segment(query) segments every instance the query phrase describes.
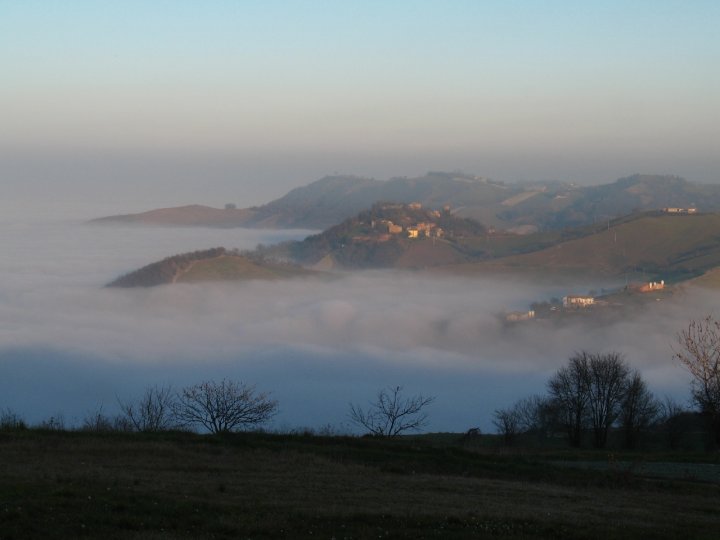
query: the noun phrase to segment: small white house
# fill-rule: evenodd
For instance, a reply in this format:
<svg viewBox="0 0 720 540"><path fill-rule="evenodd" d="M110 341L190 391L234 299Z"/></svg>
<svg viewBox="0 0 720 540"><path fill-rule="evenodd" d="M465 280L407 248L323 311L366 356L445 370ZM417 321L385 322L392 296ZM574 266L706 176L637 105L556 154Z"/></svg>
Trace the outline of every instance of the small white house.
<svg viewBox="0 0 720 540"><path fill-rule="evenodd" d="M595 298L591 296L575 295L568 295L563 297L563 308L578 307L587 307L595 304Z"/></svg>

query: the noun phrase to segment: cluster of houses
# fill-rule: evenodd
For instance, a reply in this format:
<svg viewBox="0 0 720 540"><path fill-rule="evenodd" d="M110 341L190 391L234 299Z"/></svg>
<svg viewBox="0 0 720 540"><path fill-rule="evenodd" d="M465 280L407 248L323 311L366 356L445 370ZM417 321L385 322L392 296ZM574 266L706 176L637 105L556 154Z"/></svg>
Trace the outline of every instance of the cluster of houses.
<svg viewBox="0 0 720 540"><path fill-rule="evenodd" d="M563 297L563 308L567 309L572 308L583 308L591 306L595 304L595 297L587 295L568 295Z"/></svg>
<svg viewBox="0 0 720 540"><path fill-rule="evenodd" d="M671 214L693 214L697 213L697 208L691 207L687 208L673 207L662 208L663 212Z"/></svg>
<svg viewBox="0 0 720 540"><path fill-rule="evenodd" d="M591 295L567 295L562 298L562 309L566 311L580 310L596 306L605 306L609 304L606 300L597 298ZM653 292L665 289L665 283L662 279L661 281L654 281L628 286L626 290L634 292L644 293ZM511 312L505 315L505 320L509 322L517 322L535 319L536 315L535 309L527 311L517 311ZM560 311L559 306L552 306L549 311Z"/></svg>
<svg viewBox="0 0 720 540"><path fill-rule="evenodd" d="M506 321L511 322L515 322L526 321L531 320L535 318L535 310L530 310L523 312L518 311L509 313L506 316Z"/></svg>
<svg viewBox="0 0 720 540"><path fill-rule="evenodd" d="M403 227L403 225L397 224L387 219L379 219L371 221L371 227L376 230L388 235L396 235L405 233L408 238L418 238L422 237L435 238L441 238L445 235L442 228L438 227L436 223L430 222L420 222ZM411 210L420 210L422 207L421 203L410 203L406 207ZM429 214L437 219L441 217L440 211L434 210ZM382 209L401 208L404 205L385 205Z"/></svg>
<svg viewBox="0 0 720 540"><path fill-rule="evenodd" d="M665 284L664 280L659 281L661 282L656 282L652 281L641 285L635 289L639 292L650 292L665 289Z"/></svg>

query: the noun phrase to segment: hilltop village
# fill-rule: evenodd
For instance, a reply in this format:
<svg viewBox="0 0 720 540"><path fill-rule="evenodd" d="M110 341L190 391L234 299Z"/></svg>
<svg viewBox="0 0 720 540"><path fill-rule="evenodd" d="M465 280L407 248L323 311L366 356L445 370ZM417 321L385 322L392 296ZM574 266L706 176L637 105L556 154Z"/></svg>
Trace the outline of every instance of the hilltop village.
<svg viewBox="0 0 720 540"><path fill-rule="evenodd" d="M360 214L352 223L359 234L351 236L352 241L362 241L385 242L390 240L394 237L411 239L452 237L481 234L486 232L485 228L480 224L471 220L466 220L452 216L450 205L445 205L442 210L424 209L422 204L418 202L413 202L408 204L394 203L378 203L372 206L370 210Z"/></svg>
<svg viewBox="0 0 720 540"><path fill-rule="evenodd" d="M396 224L392 220L383 218L375 219L371 219L370 226L373 231L378 231L381 233L373 239L379 241L386 241L390 239L392 234L406 234L407 238L414 239L422 237L429 237L442 238L444 235L444 230L438 226L437 221L418 221L412 224L412 216L403 215L400 217L401 223ZM415 202L407 205L395 204L384 204L379 206L378 210L383 213L388 213L394 211L401 211L406 209L412 211L418 211L422 210L422 204ZM429 210L428 215L436 220L441 220L442 214L436 210ZM443 211L449 214L451 208L447 205ZM353 240L362 240L364 237L354 237Z"/></svg>
<svg viewBox="0 0 720 540"><path fill-rule="evenodd" d="M288 256L303 265L323 270L341 268L349 269L403 267L402 257L407 254L405 267L427 267L429 261L434 265L465 261L468 257L458 246L467 239L484 238L488 231L483 225L476 221L455 216L447 205L440 210L426 209L419 201L407 204L380 202L355 216L317 235L313 235L300 242L287 246ZM417 253L417 249L424 245L434 247L432 252Z"/></svg>

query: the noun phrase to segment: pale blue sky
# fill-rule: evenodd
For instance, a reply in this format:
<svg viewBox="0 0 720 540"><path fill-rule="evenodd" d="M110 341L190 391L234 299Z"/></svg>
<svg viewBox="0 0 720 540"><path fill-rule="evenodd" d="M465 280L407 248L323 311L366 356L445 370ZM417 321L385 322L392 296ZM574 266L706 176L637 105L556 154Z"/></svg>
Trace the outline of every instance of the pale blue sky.
<svg viewBox="0 0 720 540"><path fill-rule="evenodd" d="M544 178L584 181L612 181L619 173L668 172L703 181L720 181L720 36L720 2L712 1L367 1L76 1L0 0L0 158L12 157L5 174L15 174L18 155L172 155L252 159L255 168L286 163L286 173L298 167L308 174L342 171L379 175L420 173L426 168L459 168L505 180Z"/></svg>

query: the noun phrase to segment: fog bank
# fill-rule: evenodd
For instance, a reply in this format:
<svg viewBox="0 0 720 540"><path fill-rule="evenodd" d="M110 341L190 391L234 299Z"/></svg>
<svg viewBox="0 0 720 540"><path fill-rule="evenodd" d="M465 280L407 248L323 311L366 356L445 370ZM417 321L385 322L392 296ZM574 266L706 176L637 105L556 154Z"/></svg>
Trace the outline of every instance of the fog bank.
<svg viewBox="0 0 720 540"><path fill-rule="evenodd" d="M575 350L618 350L641 371L654 391L686 399L689 377L672 361L672 337L692 318L713 312L719 295L688 291L625 320L596 325L584 322L560 327L541 321L507 327L500 314L561 294L563 290L509 280L449 278L398 272L364 272L329 281L313 279L172 285L146 289L106 289L101 286L120 274L174 253L220 245L242 248L302 236L306 232L118 227L90 227L67 221L5 222L0 234L5 253L0 266L0 407L12 407L32 422L62 412L68 420L79 419L101 405L108 414L117 410L117 400L137 397L148 384L170 384L177 387L209 379L239 378L271 392L281 405L274 427L340 425L347 422L347 402L366 403L380 387L402 384L409 392L438 396L430 411L430 431L463 430L475 425L488 430L493 411L531 393L543 392L546 380Z"/></svg>

